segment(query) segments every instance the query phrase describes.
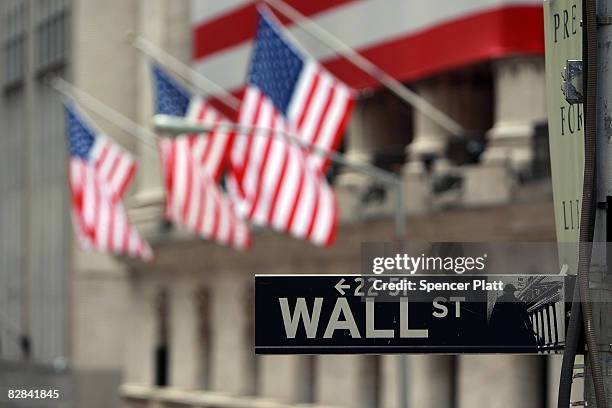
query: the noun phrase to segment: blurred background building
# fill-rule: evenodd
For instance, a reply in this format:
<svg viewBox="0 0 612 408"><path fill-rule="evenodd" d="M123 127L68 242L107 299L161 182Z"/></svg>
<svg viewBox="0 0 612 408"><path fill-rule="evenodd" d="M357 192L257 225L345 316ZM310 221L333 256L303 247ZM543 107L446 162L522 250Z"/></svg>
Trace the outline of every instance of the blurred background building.
<svg viewBox="0 0 612 408"><path fill-rule="evenodd" d="M0 378L31 380L31 373L64 389L66 405L75 407L276 406L399 407L398 356L255 356L253 352L254 273L358 273L360 242L392 240L393 192L358 174L337 167L331 175L340 205L341 225L334 248L322 249L269 231L255 231L251 251L239 253L179 232L162 221L163 195L157 154L102 118L91 114L100 126L139 158L139 170L127 204L133 221L155 247L156 259L152 265L78 250L72 242L66 184L67 150L60 99L44 82L49 74L59 75L139 123L149 125L152 112L152 88L147 61L124 40L128 31L137 32L235 93L243 85L255 23L254 2L243 0L4 0L0 8ZM293 5L405 83L470 131L452 135L296 28L288 25L299 41L341 79L361 92L342 147L348 158L370 162L403 175L406 225L410 241L555 241L544 97L543 23L541 1L489 0L445 2L373 0L290 1ZM557 357L497 356L409 356L407 394L412 407L556 406ZM526 273L557 260L527 259L515 261ZM574 124L581 126L580 114L576 110Z"/></svg>

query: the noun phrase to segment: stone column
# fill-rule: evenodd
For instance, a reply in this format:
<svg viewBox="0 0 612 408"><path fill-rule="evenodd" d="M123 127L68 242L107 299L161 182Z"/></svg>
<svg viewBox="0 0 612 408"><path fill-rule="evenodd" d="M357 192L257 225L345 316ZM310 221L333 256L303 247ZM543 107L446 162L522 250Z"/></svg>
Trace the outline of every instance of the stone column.
<svg viewBox="0 0 612 408"><path fill-rule="evenodd" d="M427 408L450 408L454 407L454 377L455 373L454 356L442 355L416 355L408 357L408 396L409 406Z"/></svg>
<svg viewBox="0 0 612 408"><path fill-rule="evenodd" d="M250 329L248 325L247 306L250 299L245 299L249 283L252 278L246 275L242 276L231 271L224 271L218 275L210 276L210 285L214 288L212 302L212 321L214 325L212 331L212 365L211 369L212 390L237 395L253 394L253 386L257 380L252 369L254 354L251 341L247 336Z"/></svg>
<svg viewBox="0 0 612 408"><path fill-rule="evenodd" d="M345 148L345 156L348 161L367 163L373 159L374 151L374 136L369 130L372 125L366 114L367 109L365 100L361 99L356 101L352 115L347 128L347 134L345 138L346 147ZM361 187L368 181L367 177L348 168L344 168L338 179L338 184L344 187Z"/></svg>
<svg viewBox="0 0 612 408"><path fill-rule="evenodd" d="M504 163L515 171L522 172L528 171L534 158L533 140L535 122L546 120L544 60L542 56L536 57L516 57L504 59L495 62L495 123L493 127L488 133L488 145L483 157L486 163Z"/></svg>
<svg viewBox="0 0 612 408"><path fill-rule="evenodd" d="M455 371L454 356L438 355L412 355L410 356L382 356L383 363L381 368L382 380L380 384L382 388L382 406L386 408L402 408L400 398L403 389L410 407L437 408L449 408L454 407L454 385ZM406 363L407 373L407 383L402 385L399 370L402 363Z"/></svg>
<svg viewBox="0 0 612 408"><path fill-rule="evenodd" d="M115 404L117 386L121 381L152 384L153 368L154 315L147 288L141 286L130 289L131 272L126 264L107 254L84 252L74 248L73 265L67 258L67 269L72 268L69 283L72 289L69 294L70 352L75 373L75 406L106 406ZM67 71L69 80L92 96L133 120L137 117L137 88L134 80L137 70L137 53L124 41L125 31L134 29L138 19L138 3L113 0L106 2L94 2L88 1L72 2L70 23L71 55ZM85 109L100 128L128 150L133 151L139 148L137 141L110 121L90 110ZM26 81L26 94L30 94L30 81ZM29 1L30 5L42 6L42 2ZM113 56L113 62L109 63L109 55ZM62 240L54 236L49 240ZM38 37L27 36L34 41ZM72 238L71 230L67 238Z"/></svg>
<svg viewBox="0 0 612 408"><path fill-rule="evenodd" d="M197 285L187 279L183 278L175 280L171 288L169 313L170 327L169 341L170 355L169 379L172 386L195 389L200 388L200 381L202 370L201 340L198 332L199 326L196 303Z"/></svg>
<svg viewBox="0 0 612 408"><path fill-rule="evenodd" d="M127 320L133 310L128 286L129 272L127 268L106 254L90 253L75 250L73 271L70 276L71 293L71 318L70 323L71 365L72 371L75 375L74 390L74 406L95 406L96 402L104 406L111 406L116 403L116 389L125 376L126 345L132 338L126 334ZM133 378L140 381L138 377Z"/></svg>
<svg viewBox="0 0 612 408"><path fill-rule="evenodd" d="M458 369L457 408L502 408L509 407L534 408L543 406L546 391L543 387L545 365L540 356L498 355L463 355L459 357Z"/></svg>
<svg viewBox="0 0 612 408"><path fill-rule="evenodd" d="M405 385L400 383L400 366L408 356L398 355L380 355L381 363L380 371L381 373L381 379L379 383L381 387L381 397L380 406L387 408L402 408L400 400L401 392L405 391L408 396L407 384Z"/></svg>
<svg viewBox="0 0 612 408"><path fill-rule="evenodd" d="M148 40L156 44L166 51L187 63L190 61L190 31L184 28L189 26L190 2L169 2L162 0L139 0L138 7L140 21L136 31ZM132 201L136 209L132 211L137 221L139 229L147 235L152 235L156 233L160 221L164 195L162 186L158 152L145 144L139 144L138 149L139 170L136 175L136 183L137 189ZM137 121L146 127L150 127L151 119L153 115L154 97L149 62L139 51L133 48L132 52L138 57L136 84L137 100Z"/></svg>
<svg viewBox="0 0 612 408"><path fill-rule="evenodd" d="M345 138L345 156L350 162L365 163L369 162L393 172L400 172L404 154L404 147L412 130L412 108L388 90L381 89L370 95L364 96L357 101L347 128L347 134ZM388 213L394 201L392 190L386 189L385 200L370 200L366 203L360 201L368 187L384 188L380 181L344 166L336 184L336 190L339 196L340 214L342 220L352 220L371 211L373 213ZM375 194L377 190L369 190Z"/></svg>
<svg viewBox="0 0 612 408"><path fill-rule="evenodd" d="M138 151L139 169L137 175L138 189L135 199L143 202L155 195L162 195L159 167L159 161L155 150L141 144ZM167 34L165 20L166 9L165 2L161 0L140 0L139 5L139 13L140 19L138 32L150 41L164 47L164 40ZM138 57L138 82L137 93L138 121L148 127L153 114L154 98L152 87L150 68L148 61L137 49L132 50Z"/></svg>
<svg viewBox="0 0 612 408"><path fill-rule="evenodd" d="M345 158L349 161L355 163L371 163L374 159L376 147L383 146L389 135L388 129L384 126L385 118L381 116L380 105L374 95L357 100L347 128L347 133L345 139ZM343 167L336 183L336 191L340 208L339 212L341 221L353 221L361 215L364 208L361 199L367 188L378 180L347 167Z"/></svg>
<svg viewBox="0 0 612 408"><path fill-rule="evenodd" d="M413 109L413 135L412 142L406 146L406 155L407 159L403 169L404 192L407 212L414 213L427 212L431 207L431 201L430 178L426 172L425 159L433 160L432 170L437 171L448 168L449 164L445 157L446 146L450 135L447 131L417 109ZM455 90L447 78L440 77L431 80L427 80L417 83L414 87L417 93L439 109L445 112L453 105L451 99Z"/></svg>
<svg viewBox="0 0 612 408"><path fill-rule="evenodd" d="M359 408L368 408L376 405L373 400L379 395L377 387L379 371L373 365L377 356L370 356L325 355L318 357L315 377L316 376L318 384L316 391L316 403L329 406Z"/></svg>
<svg viewBox="0 0 612 408"><path fill-rule="evenodd" d="M423 163L424 158L436 158L436 168L447 163L444 160L444 155L449 135L447 131L418 110L414 109L414 134L412 142L407 146L406 151L408 160L404 169L406 173L413 174L422 174L425 170ZM415 85L415 89L417 93L439 109L446 111L451 104L449 100L451 96L451 88L449 83L443 78L435 78L437 79L423 81Z"/></svg>
<svg viewBox="0 0 612 408"><path fill-rule="evenodd" d="M267 398L271 398L290 403L308 403L307 396L313 391L309 389L312 386L310 377L308 360L312 356L278 355L271 355L269 356L262 356L260 361L261 367L260 396Z"/></svg>
<svg viewBox="0 0 612 408"><path fill-rule="evenodd" d="M124 377L123 382L128 383L134 383L150 385L154 385L154 353L156 344L157 320L156 310L158 297L158 288L153 280L144 281L136 277L132 282L130 296L131 301L126 328L126 345Z"/></svg>
<svg viewBox="0 0 612 408"><path fill-rule="evenodd" d="M189 18L190 6L188 2L169 2L162 0L141 0L139 10L140 20L139 33L148 40L158 45L163 49L188 64L190 60L190 31L184 28L189 26ZM154 99L149 62L140 52L134 49L134 53L138 55L139 62L138 71L139 84L138 89L138 113L139 119L145 126L149 126L153 113ZM150 193L156 189L161 189L161 182L159 170L159 160L156 150L141 144L140 155L141 168L138 173L140 174L139 185L141 193L148 191Z"/></svg>
<svg viewBox="0 0 612 408"><path fill-rule="evenodd" d="M396 148L399 144L404 144L411 129L412 111L410 107L387 89L382 89L371 95L364 96L356 102L350 121L347 127L347 134L345 140L346 145L345 154L347 159L358 162L369 162L375 160L375 155L383 152L388 155L395 153L392 149ZM345 167L340 177L339 184L352 184L356 181L362 181L364 177Z"/></svg>

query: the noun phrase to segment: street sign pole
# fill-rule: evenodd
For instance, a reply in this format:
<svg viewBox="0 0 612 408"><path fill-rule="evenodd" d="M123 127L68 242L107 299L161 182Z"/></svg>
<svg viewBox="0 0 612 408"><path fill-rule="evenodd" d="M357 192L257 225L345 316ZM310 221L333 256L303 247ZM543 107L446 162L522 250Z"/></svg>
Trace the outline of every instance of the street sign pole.
<svg viewBox="0 0 612 408"><path fill-rule="evenodd" d="M601 98L605 93L595 88L596 80L592 74L601 69L595 62L605 60L597 57L594 45L597 30L594 10L595 0L546 0L544 4L547 98L551 168L554 198L556 233L559 244L560 268L570 274L577 274L572 310L561 371L558 399L558 408L565 408L570 405L604 406L605 392L601 367L606 367L605 363L601 338L595 338L597 332L603 337L602 328L595 324L603 318L601 307L605 294L593 292L590 282L597 278L593 266L598 264L602 277L601 266L605 265L605 251L592 251L592 242L605 242L605 230L601 211L595 210L597 203L605 202L605 189L593 184L597 180L596 175L605 176L604 161L597 153L596 146L603 147L608 141L600 141L602 126L597 126L599 131L595 132L595 107L601 110L604 100L596 101L595 92ZM584 326L589 356L584 374L585 380L585 396L581 399L571 395L571 387L574 376L574 358L579 351L579 339Z"/></svg>
<svg viewBox="0 0 612 408"><path fill-rule="evenodd" d="M612 304L612 280L608 269L607 252L607 242L612 235L612 219L608 219L608 211L612 210L612 179L607 165L612 159L612 153L609 146L612 129L610 123L612 112L609 102L612 98L612 80L608 66L612 60L612 51L609 46L602 46L612 41L612 0L597 0L597 11L597 68L597 96L596 100L597 112L596 141L597 145L596 156L596 182L595 186L597 203L594 236L595 247L593 253L589 284L592 303L593 319L596 323L597 345L602 374L602 379L606 392L606 406L612 406ZM585 403L589 406L597 406L594 383L591 373L589 360L585 359L586 366L585 373Z"/></svg>
<svg viewBox="0 0 612 408"><path fill-rule="evenodd" d="M612 115L607 103L612 99L612 89L608 67L611 51L607 45L612 41L612 0L546 0L544 6L546 49L547 97L551 162L557 239L560 243L559 250L560 263L569 274L578 274L571 317L561 375L558 408L566 408L574 397L571 406L612 406L606 396L612 388L612 318L608 301L612 296L612 284L607 272L607 242L612 230L608 230L607 212L612 202L612 185L607 167L609 160L609 139L612 134L610 122ZM578 339L583 327L587 344L584 375L584 399L570 393L572 378L573 357L579 352ZM567 245L578 241L579 245Z"/></svg>

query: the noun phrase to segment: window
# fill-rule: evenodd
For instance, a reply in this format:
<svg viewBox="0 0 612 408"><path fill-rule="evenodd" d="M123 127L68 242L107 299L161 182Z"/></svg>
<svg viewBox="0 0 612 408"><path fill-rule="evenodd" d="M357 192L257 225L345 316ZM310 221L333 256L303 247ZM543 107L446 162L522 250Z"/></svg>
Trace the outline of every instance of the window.
<svg viewBox="0 0 612 408"><path fill-rule="evenodd" d="M67 62L68 50L69 29L68 8L68 0L39 0L34 3L37 7L35 11L35 64L37 74L44 74L50 71L60 68Z"/></svg>
<svg viewBox="0 0 612 408"><path fill-rule="evenodd" d="M4 89L7 90L20 85L24 79L25 61L26 15L25 2L18 0L12 0L2 3L2 11L0 27L2 36L1 41L3 68L2 84Z"/></svg>

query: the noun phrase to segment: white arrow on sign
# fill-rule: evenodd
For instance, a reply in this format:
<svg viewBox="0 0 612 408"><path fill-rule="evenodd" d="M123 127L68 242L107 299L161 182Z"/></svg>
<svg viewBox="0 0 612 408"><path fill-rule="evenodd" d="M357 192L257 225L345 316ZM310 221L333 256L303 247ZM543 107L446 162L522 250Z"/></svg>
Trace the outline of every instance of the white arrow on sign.
<svg viewBox="0 0 612 408"><path fill-rule="evenodd" d="M344 289L350 289L350 285L344 285L342 284L346 281L345 280L344 278L341 278L339 282L334 286L337 291L343 296L345 295Z"/></svg>

